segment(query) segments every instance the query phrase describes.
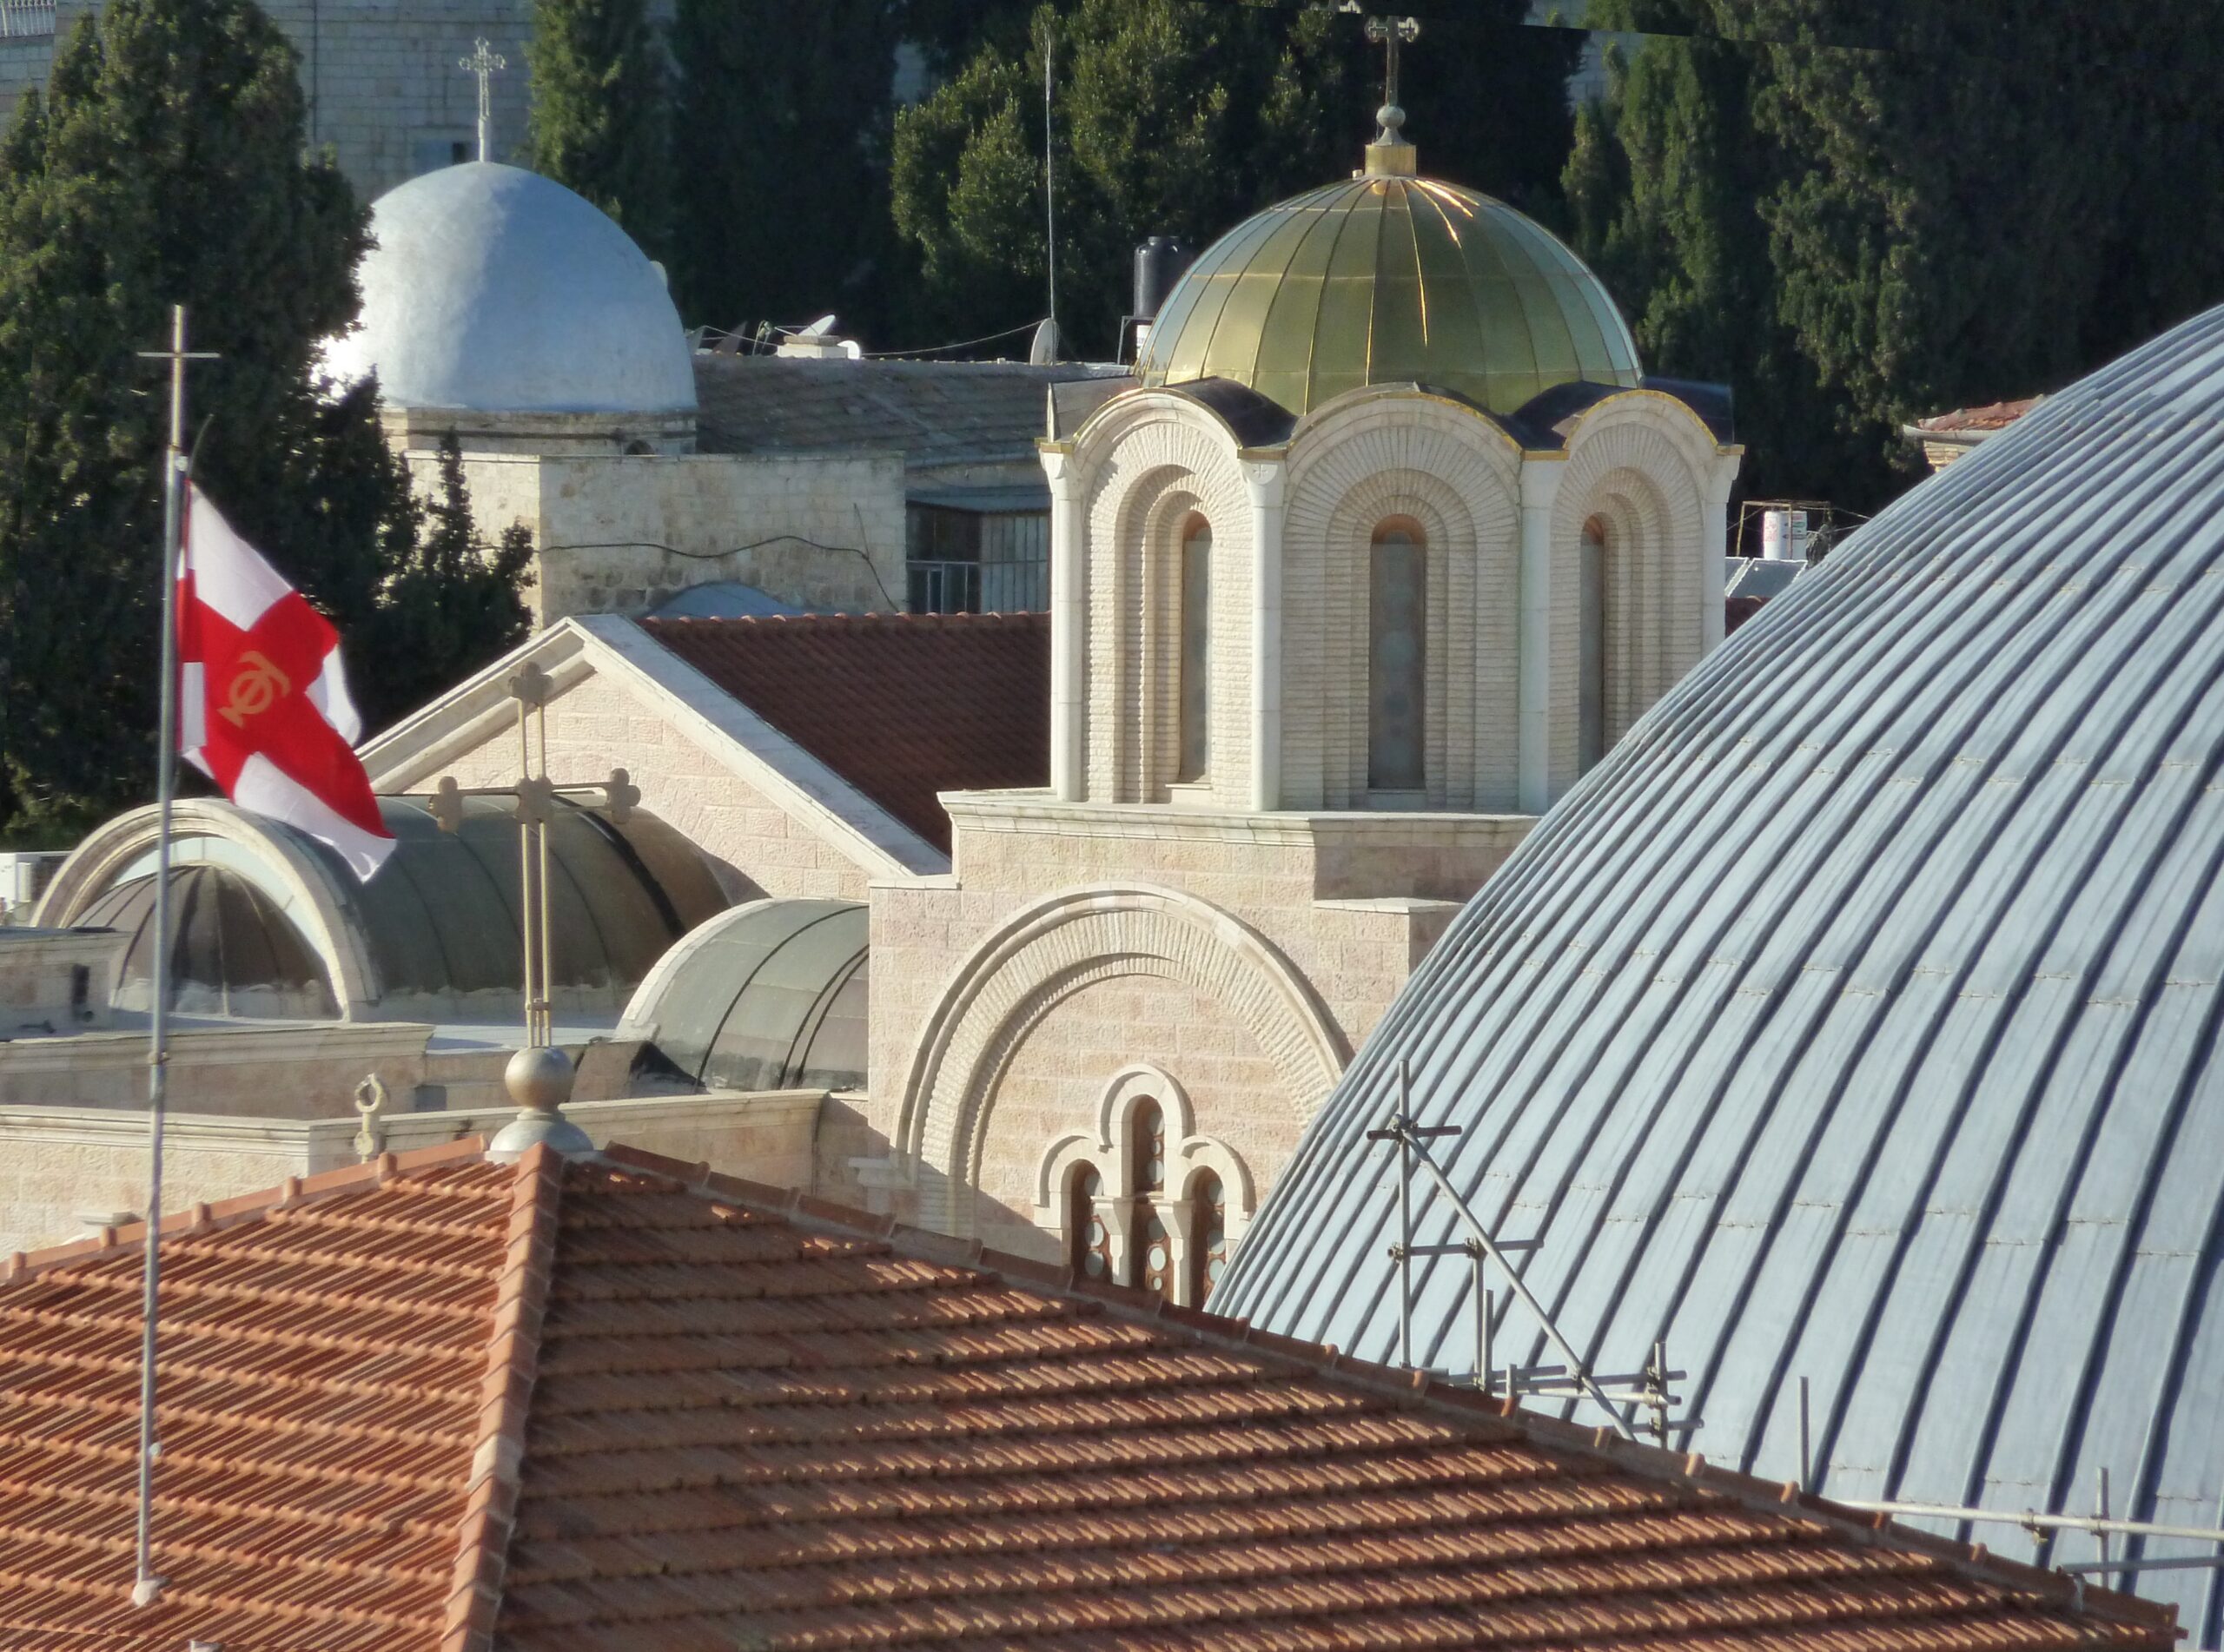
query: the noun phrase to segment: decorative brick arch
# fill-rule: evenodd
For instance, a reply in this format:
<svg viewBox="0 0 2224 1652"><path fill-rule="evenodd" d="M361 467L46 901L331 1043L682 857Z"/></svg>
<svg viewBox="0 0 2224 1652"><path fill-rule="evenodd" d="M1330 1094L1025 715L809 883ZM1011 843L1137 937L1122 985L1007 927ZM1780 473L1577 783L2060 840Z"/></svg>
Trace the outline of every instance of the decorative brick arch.
<svg viewBox="0 0 2224 1652"><path fill-rule="evenodd" d="M1704 654L1704 470L1698 466L1711 439L1683 404L1650 393L1633 393L1604 400L1588 412L1574 432L1552 514L1550 770L1555 796L1575 780L1578 768L1578 665L1580 631L1579 545L1585 523L1597 517L1607 525L1609 541L1606 738L1614 742Z"/></svg>
<svg viewBox="0 0 2224 1652"><path fill-rule="evenodd" d="M897 1132L902 1153L919 1175L920 1221L955 1234L970 1231L973 1210L961 1191L976 1186L995 1092L1020 1046L1050 1012L1084 987L1122 976L1148 975L1175 981L1212 998L1248 1031L1274 1067L1301 1121L1309 1119L1350 1060L1343 1036L1307 981L1257 932L1220 908L1177 892L1144 885L1098 885L1055 895L1023 910L986 940L962 966L930 1014L907 1080Z"/></svg>
<svg viewBox="0 0 2224 1652"><path fill-rule="evenodd" d="M1426 796L1431 808L1464 809L1511 807L1518 784L1516 694L1519 451L1499 427L1470 408L1408 390L1373 391L1311 416L1292 441L1283 556L1283 806L1338 809L1367 807L1367 678L1369 554L1376 525L1391 516L1410 517L1423 529L1428 572L1427 700L1425 717Z"/></svg>
<svg viewBox="0 0 2224 1652"><path fill-rule="evenodd" d="M1234 438L1215 416L1180 396L1148 396L1091 423L1076 446L1087 544L1086 736L1088 796L1094 802L1161 802L1177 764L1178 734L1173 704L1178 653L1178 560L1181 525L1194 510L1213 527L1212 598L1215 636L1233 644L1248 626L1252 576L1252 518ZM1233 699L1215 707L1212 733L1215 791L1225 803L1240 802L1250 765L1249 728Z"/></svg>

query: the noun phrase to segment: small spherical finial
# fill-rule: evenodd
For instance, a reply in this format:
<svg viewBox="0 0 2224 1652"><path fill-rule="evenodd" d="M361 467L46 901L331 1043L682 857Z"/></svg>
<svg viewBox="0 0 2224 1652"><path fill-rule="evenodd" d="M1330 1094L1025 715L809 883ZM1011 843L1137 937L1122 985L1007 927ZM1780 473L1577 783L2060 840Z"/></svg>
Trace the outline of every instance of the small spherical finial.
<svg viewBox="0 0 2224 1652"><path fill-rule="evenodd" d="M493 1139L488 1147L488 1157L497 1162L513 1162L534 1145L546 1144L568 1157L593 1153L593 1142L576 1123L563 1116L560 1109L572 1093L576 1077L573 1063L563 1050L549 1047L526 1047L513 1053L505 1069L505 1086L521 1110Z"/></svg>
<svg viewBox="0 0 2224 1652"><path fill-rule="evenodd" d="M1407 117L1405 110L1397 103L1387 103L1379 110L1377 117L1381 129L1378 142L1393 143L1401 142L1400 133Z"/></svg>
<svg viewBox="0 0 2224 1652"><path fill-rule="evenodd" d="M563 1050L551 1047L521 1047L512 1055L505 1069L504 1082L510 1095L520 1107L530 1110L553 1112L570 1099L576 1076L573 1063Z"/></svg>

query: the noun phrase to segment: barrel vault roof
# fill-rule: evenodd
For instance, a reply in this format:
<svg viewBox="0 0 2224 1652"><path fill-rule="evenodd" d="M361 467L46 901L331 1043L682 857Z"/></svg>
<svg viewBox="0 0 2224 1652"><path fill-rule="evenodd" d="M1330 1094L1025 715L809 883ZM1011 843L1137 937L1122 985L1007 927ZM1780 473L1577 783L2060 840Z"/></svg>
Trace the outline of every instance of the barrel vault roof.
<svg viewBox="0 0 2224 1652"><path fill-rule="evenodd" d="M0 1296L0 1647L175 1648L192 1639L240 1649L442 1647L576 1652L722 1648L1567 1647L1876 1652L2171 1647L2168 1613L1841 1510L1687 1458L1611 1439L1026 1262L626 1150L567 1166L542 1149L495 1167L470 1142L289 1185L276 1196L186 1213L169 1236L156 1556L169 1587L153 1609L129 1608L138 1244L133 1232L9 1263Z"/></svg>
<svg viewBox="0 0 2224 1652"><path fill-rule="evenodd" d="M1540 1240L1525 1278L1581 1352L1612 1371L1639 1366L1657 1338L1685 1370L1698 1448L1772 1477L1797 1473L1804 1379L1818 1489L1839 1497L2088 1512L2106 1470L2116 1517L2214 1529L2224 1494L2224 309L2216 309L2044 402L1969 459L1911 492L1790 588L1670 693L1544 822L1440 941L1333 1096L1249 1234L1215 1305L1279 1330L1385 1357L1397 1345L1387 1149L1370 1141L1408 1064L1414 1113L1458 1133L1436 1146L1453 1182L1502 1236ZM1417 1360L1457 1362L1473 1336L1466 1262L1417 1263ZM2182 1602L2197 1645L2217 1645L2224 1573L2150 1571L2141 1589ZM1502 1311L1499 1346L1514 1362L1549 1358L1526 1310ZM2216 1545L2148 1538L2131 1555L2214 1555ZM1416 1240L1447 1239L1448 1206L1429 1206ZM2053 1551L2063 1562L2095 1558L2085 1536Z"/></svg>

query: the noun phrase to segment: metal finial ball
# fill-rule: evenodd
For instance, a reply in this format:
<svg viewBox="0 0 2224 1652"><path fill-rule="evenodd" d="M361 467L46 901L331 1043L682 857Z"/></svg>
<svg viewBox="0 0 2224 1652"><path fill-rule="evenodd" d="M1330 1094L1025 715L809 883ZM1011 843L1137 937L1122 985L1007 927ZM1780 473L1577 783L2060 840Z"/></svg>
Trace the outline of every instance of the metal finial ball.
<svg viewBox="0 0 2224 1652"><path fill-rule="evenodd" d="M505 1086L513 1100L523 1108L551 1113L561 1107L572 1094L576 1075L572 1061L563 1050L548 1046L520 1048L511 1056L505 1071Z"/></svg>
<svg viewBox="0 0 2224 1652"><path fill-rule="evenodd" d="M1390 103L1382 107L1378 112L1377 119L1385 134L1394 139L1402 129L1407 118L1406 111L1399 104Z"/></svg>

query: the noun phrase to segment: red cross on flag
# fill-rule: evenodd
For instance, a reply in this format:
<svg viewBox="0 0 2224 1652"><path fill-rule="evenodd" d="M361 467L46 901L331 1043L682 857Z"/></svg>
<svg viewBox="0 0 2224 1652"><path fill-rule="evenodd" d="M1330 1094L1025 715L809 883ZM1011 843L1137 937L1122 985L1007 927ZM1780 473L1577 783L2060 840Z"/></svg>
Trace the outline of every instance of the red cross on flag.
<svg viewBox="0 0 2224 1652"><path fill-rule="evenodd" d="M363 766L352 748L361 724L348 691L336 631L229 525L206 496L189 486L177 606L180 671L179 745L188 760L213 777L235 805L288 824L330 846L367 882L396 845L383 824Z"/></svg>

